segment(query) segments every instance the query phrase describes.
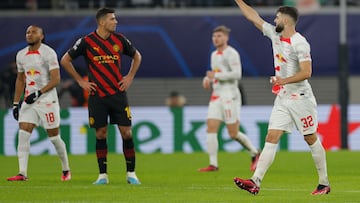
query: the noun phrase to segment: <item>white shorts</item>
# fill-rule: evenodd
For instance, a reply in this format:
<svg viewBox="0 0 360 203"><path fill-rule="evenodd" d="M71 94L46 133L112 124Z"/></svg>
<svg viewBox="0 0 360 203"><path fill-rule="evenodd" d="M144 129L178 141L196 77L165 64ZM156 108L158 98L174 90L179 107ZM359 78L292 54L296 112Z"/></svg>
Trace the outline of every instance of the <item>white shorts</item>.
<svg viewBox="0 0 360 203"><path fill-rule="evenodd" d="M32 123L36 125L37 126L41 125L43 128L48 129L58 128L60 125L60 110L59 103L55 101L53 102L48 102L44 103L40 102L36 102L32 104L27 104L24 102L22 103L19 114L19 122Z"/></svg>
<svg viewBox="0 0 360 203"><path fill-rule="evenodd" d="M294 125L298 131L303 135L314 134L317 130L318 125L317 114L317 106L316 101L314 97L310 98L293 100L291 99L283 99L276 97L273 109L270 117L268 129L272 129L281 130L288 132L292 132Z"/></svg>
<svg viewBox="0 0 360 203"><path fill-rule="evenodd" d="M239 119L241 102L239 99L229 98L222 98L220 97L216 99L209 102L208 114L207 118L210 119L215 119L223 121L227 124L231 124L236 123Z"/></svg>

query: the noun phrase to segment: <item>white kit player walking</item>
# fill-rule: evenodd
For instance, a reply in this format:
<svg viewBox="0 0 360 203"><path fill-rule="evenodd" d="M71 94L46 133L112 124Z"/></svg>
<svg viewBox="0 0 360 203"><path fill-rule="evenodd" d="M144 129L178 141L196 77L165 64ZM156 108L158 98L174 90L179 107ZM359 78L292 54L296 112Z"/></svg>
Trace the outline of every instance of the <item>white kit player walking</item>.
<svg viewBox="0 0 360 203"><path fill-rule="evenodd" d="M326 154L321 142L316 133L318 124L317 118L316 101L309 83L307 79L311 77L312 71L312 61L310 53L310 46L306 39L299 33L295 29L298 18L298 12L296 8L285 6L279 8L276 13L275 21L276 27L264 21L254 9L249 6L242 0L235 0L244 16L258 28L266 36L271 39L272 43L274 59L275 76L271 77L271 83L274 85L272 91L277 95L275 100L273 109L270 118L269 125L264 147L260 156L257 167L252 177L246 180L239 178L234 178L234 181L237 186L253 194L257 194L260 189L260 185L266 172L274 160L280 138L284 132L291 132L294 126L303 135L305 140L309 146L319 177L319 184L311 194L316 195L328 194L330 190L329 182L327 173Z"/></svg>
<svg viewBox="0 0 360 203"><path fill-rule="evenodd" d="M212 39L216 50L213 51L211 55L211 71L207 71L206 75L203 80L203 88L210 89L212 84L212 92L208 108L207 125L207 148L210 160L210 165L204 168L199 168L200 172L218 171L218 137L217 132L222 122L225 122L229 134L232 139L238 141L243 147L249 151L252 157L252 160L250 168L254 172L259 155L258 150L254 147L246 135L239 131L239 119L241 103L241 96L238 85L238 80L240 80L242 75L242 71L239 53L232 47L228 45L230 29L223 25L216 27L213 31Z"/></svg>
<svg viewBox="0 0 360 203"><path fill-rule="evenodd" d="M28 46L19 51L16 56L16 60L18 71L15 89L13 109L13 116L19 122L18 143L19 174L7 179L9 181L24 181L28 180L27 173L30 145L30 137L33 130L37 125L42 125L46 130L50 140L54 146L61 161L62 167L61 180L66 181L70 180L71 176L66 147L59 133L60 117L60 110L56 88L60 81L60 76L59 65L56 52L47 45L42 43L44 36L42 28L35 25L30 25L26 31L26 39ZM20 109L20 100L25 88L25 94L24 101Z"/></svg>

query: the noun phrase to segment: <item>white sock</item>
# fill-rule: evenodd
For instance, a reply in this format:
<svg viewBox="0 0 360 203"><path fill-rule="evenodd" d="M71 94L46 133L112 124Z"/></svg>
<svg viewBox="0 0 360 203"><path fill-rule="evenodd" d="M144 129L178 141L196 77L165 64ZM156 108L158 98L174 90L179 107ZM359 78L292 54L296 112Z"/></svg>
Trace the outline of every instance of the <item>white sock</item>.
<svg viewBox="0 0 360 203"><path fill-rule="evenodd" d="M329 185L328 177L327 173L326 156L325 151L319 139L317 139L317 140L313 145L309 145L316 168L318 173L319 179L319 184L325 185Z"/></svg>
<svg viewBox="0 0 360 203"><path fill-rule="evenodd" d="M19 173L25 176L27 176L27 171L29 155L30 147L30 139L31 133L28 132L20 129L18 133L19 134L18 147L18 153L19 169Z"/></svg>
<svg viewBox="0 0 360 203"><path fill-rule="evenodd" d="M260 186L262 180L269 167L270 167L273 162L274 161L278 145L272 143L266 142L264 147L259 158L256 169L251 179L259 186Z"/></svg>
<svg viewBox="0 0 360 203"><path fill-rule="evenodd" d="M137 179L136 173L134 172L127 172L127 177L132 177Z"/></svg>
<svg viewBox="0 0 360 203"><path fill-rule="evenodd" d="M100 175L99 173L98 179L107 179L108 177L107 173L101 173Z"/></svg>
<svg viewBox="0 0 360 203"><path fill-rule="evenodd" d="M66 146L64 142L61 138L60 135L56 135L58 136L49 137L50 140L53 144L54 145L58 155L61 161L62 166L62 170L65 171L70 170L69 165L67 153Z"/></svg>
<svg viewBox="0 0 360 203"><path fill-rule="evenodd" d="M258 152L258 151L251 142L250 140L246 135L239 131L235 139L246 149L249 151L252 156L255 156Z"/></svg>
<svg viewBox="0 0 360 203"><path fill-rule="evenodd" d="M217 133L208 133L207 136L207 147L209 156L210 164L211 165L218 167L218 161L217 157L218 153L218 142Z"/></svg>

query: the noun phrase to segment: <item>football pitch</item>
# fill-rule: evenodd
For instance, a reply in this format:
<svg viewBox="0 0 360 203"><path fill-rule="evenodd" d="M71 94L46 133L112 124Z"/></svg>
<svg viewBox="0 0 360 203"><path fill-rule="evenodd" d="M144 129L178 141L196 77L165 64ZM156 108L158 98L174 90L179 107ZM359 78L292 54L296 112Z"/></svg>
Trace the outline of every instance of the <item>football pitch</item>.
<svg viewBox="0 0 360 203"><path fill-rule="evenodd" d="M208 164L208 155L200 152L189 154L178 153L172 154L137 154L137 174L142 183L141 185L130 185L126 183L124 158L122 154L108 154L108 170L110 185L91 185L97 177L98 169L95 154L83 155L73 155L69 156L72 173L72 180L68 182L60 182L61 166L57 156L44 155L38 156L30 156L28 173L29 181L23 182L8 182L5 178L15 175L18 171L17 156L8 157L0 156L1 169L0 194L0 202L61 202L65 203L76 202L103 202L176 203L234 202L269 203L341 203L360 202L360 152L339 151L335 152L327 152L329 178L331 183L331 191L328 195L316 196L309 195L317 184L317 175L310 152L291 152L279 151L273 164L263 180L259 194L255 196L243 190L237 189L232 180L234 176L245 178L251 177L252 173L249 169L250 163L250 155L245 152L229 153L223 152L219 153L219 162L220 168L219 172L200 173L196 170Z"/></svg>

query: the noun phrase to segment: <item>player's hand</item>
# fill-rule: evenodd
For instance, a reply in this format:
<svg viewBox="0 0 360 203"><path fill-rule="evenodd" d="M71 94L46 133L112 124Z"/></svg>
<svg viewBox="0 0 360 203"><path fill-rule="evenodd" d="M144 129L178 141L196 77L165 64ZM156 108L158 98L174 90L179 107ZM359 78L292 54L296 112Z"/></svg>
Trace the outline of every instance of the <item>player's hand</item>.
<svg viewBox="0 0 360 203"><path fill-rule="evenodd" d="M78 82L79 86L84 89L84 90L89 92L94 91L95 93L96 89L96 85L97 87L96 83L83 80L79 81Z"/></svg>
<svg viewBox="0 0 360 203"><path fill-rule="evenodd" d="M207 70L206 75L209 79L214 79L215 75L215 72L213 71L208 71Z"/></svg>
<svg viewBox="0 0 360 203"><path fill-rule="evenodd" d="M18 121L19 113L19 104L18 103L14 103L13 106L13 115L14 119Z"/></svg>
<svg viewBox="0 0 360 203"><path fill-rule="evenodd" d="M203 88L206 89L210 89L210 83L211 83L209 78L208 77L204 77L202 83Z"/></svg>
<svg viewBox="0 0 360 203"><path fill-rule="evenodd" d="M117 84L119 84L119 88L121 91L125 91L129 88L133 81L133 77L131 77L127 75L128 76L123 77L123 79Z"/></svg>
<svg viewBox="0 0 360 203"><path fill-rule="evenodd" d="M25 98L25 102L28 104L31 104L35 102L42 94L43 93L39 90L37 91L36 91L33 93L29 95Z"/></svg>
<svg viewBox="0 0 360 203"><path fill-rule="evenodd" d="M270 83L272 83L274 85L283 85L287 84L287 82L286 78L282 78L278 76L272 76L270 79Z"/></svg>

